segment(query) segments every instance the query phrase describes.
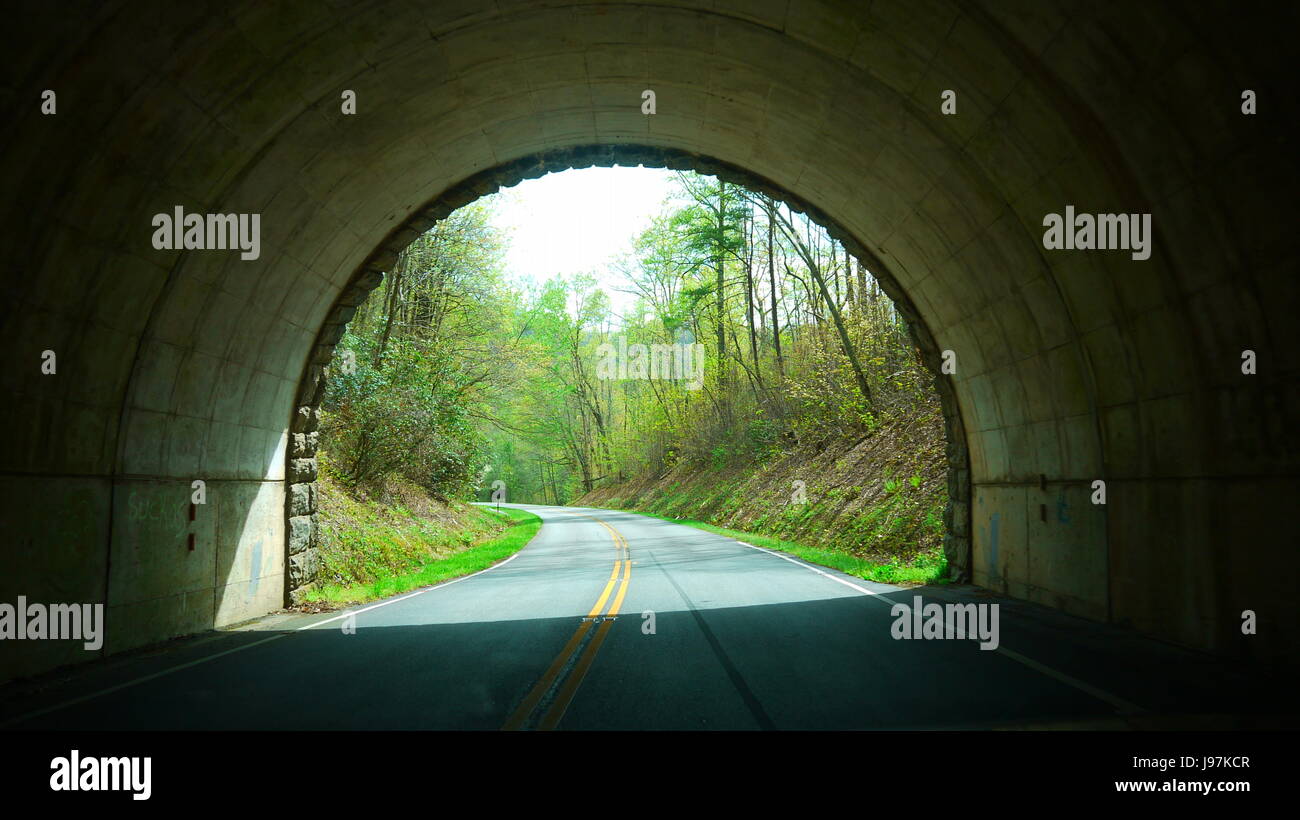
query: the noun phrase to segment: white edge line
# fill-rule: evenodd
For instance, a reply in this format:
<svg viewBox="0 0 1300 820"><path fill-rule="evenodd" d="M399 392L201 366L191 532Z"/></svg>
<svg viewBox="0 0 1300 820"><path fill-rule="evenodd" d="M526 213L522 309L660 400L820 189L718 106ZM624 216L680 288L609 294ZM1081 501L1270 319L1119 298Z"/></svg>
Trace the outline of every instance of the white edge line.
<svg viewBox="0 0 1300 820"><path fill-rule="evenodd" d="M439 583L401 596L384 601L356 610L345 611L336 616L299 627L293 632L300 632L386 606L433 591L441 589L472 578L503 566L518 557L523 549L503 561L471 574Z"/></svg>
<svg viewBox="0 0 1300 820"><path fill-rule="evenodd" d="M1032 659L999 645L994 651L1031 669L1081 691L1114 707L1122 714L1131 714L1144 713L1146 709L1064 673L1059 672ZM829 579L879 600L883 605L888 603L880 597L881 593L866 588L833 575L799 560L743 541L735 540L740 544L800 566Z"/></svg>
<svg viewBox="0 0 1300 820"><path fill-rule="evenodd" d="M870 596L880 596L879 592L865 588L861 586L830 574L811 565L786 555L741 541L737 540L737 543L800 566L838 583Z"/></svg>
<svg viewBox="0 0 1300 820"><path fill-rule="evenodd" d="M162 677L231 654L258 646L310 629L386 606L464 581L505 565L519 556L523 549L508 558L475 573L446 581L357 610L346 611L336 616L297 628L290 632L280 632L259 640L178 665L32 712L17 716L0 722L0 728L20 723L105 695ZM226 634L236 634L244 630L233 630Z"/></svg>

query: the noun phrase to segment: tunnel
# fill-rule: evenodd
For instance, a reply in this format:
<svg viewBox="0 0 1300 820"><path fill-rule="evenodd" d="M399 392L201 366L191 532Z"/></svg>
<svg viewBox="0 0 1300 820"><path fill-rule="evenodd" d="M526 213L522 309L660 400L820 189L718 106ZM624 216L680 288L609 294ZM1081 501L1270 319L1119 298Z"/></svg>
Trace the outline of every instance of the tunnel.
<svg viewBox="0 0 1300 820"><path fill-rule="evenodd" d="M1195 649L1294 666L1299 613L1287 571L1297 543L1286 522L1298 485L1295 191L1297 156L1284 56L1298 13L1281 5L933 0L393 1L351 3L24 3L1 34L10 67L3 87L4 271L0 507L5 536L0 598L104 604L108 627L102 656L248 619L283 607L315 573L317 412L335 341L404 246L456 207L527 178L592 165L647 165L716 175L779 197L811 215L864 261L906 318L943 402L949 467L945 549L956 580ZM1150 215L1148 257L1120 248L1048 248L1045 217L1065 213ZM259 250L156 248L156 215L259 214ZM81 646L51 641L7 645L0 678L26 676L86 658ZM1256 633L1242 632L1247 610L1259 619Z"/></svg>

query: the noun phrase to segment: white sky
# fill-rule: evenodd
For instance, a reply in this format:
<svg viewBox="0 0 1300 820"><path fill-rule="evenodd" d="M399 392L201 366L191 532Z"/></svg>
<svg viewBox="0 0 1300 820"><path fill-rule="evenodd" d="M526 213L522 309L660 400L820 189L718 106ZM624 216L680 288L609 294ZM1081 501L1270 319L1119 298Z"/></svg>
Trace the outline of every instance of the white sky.
<svg viewBox="0 0 1300 820"><path fill-rule="evenodd" d="M497 193L494 223L506 233L508 245L505 259L508 273L511 277L541 282L557 274L594 273L605 288L616 313L622 313L635 298L614 288L629 288L621 276L609 274L608 265L615 258L630 250L633 239L650 224L669 192L673 172L663 169L618 167L569 170L526 181Z"/></svg>

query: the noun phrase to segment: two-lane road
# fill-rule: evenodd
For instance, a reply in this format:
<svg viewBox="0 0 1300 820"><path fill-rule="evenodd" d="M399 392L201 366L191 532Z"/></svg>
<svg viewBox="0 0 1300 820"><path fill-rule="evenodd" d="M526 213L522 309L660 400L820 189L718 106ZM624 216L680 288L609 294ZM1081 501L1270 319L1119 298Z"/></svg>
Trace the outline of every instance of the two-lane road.
<svg viewBox="0 0 1300 820"><path fill-rule="evenodd" d="M896 640L891 605L911 602L915 592L856 579L700 530L630 513L594 509L529 506L546 522L533 542L511 559L476 575L329 616L276 616L245 628L99 663L33 693L0 703L0 725L7 729L824 729L937 728L1046 724L1148 712L1209 712L1235 680L1207 677L1203 660L1125 634L1118 644L1105 628L1025 604L982 596L968 600L1002 605L998 650L981 650L976 640ZM1170 686L1185 663L1186 686Z"/></svg>

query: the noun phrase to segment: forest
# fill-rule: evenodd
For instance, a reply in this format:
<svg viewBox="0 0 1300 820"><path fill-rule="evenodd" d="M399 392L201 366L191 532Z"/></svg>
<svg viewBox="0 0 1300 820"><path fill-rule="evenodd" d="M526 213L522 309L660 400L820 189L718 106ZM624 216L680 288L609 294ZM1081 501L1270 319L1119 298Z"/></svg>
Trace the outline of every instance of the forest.
<svg viewBox="0 0 1300 820"><path fill-rule="evenodd" d="M499 480L511 502L564 504L606 483L663 471L682 463L713 467L757 465L802 441L855 436L934 402L930 379L899 315L868 270L807 217L774 200L710 177L678 173L673 197L615 266L635 299L620 315L592 275L559 273L544 283L517 283L503 267L503 240L490 223L491 197L459 209L410 246L350 325L331 370L323 423L323 447L330 470L348 487L374 489L397 473L439 497L483 496ZM638 347L672 350L678 366L696 350L703 353L702 374L639 373L619 352Z"/></svg>

